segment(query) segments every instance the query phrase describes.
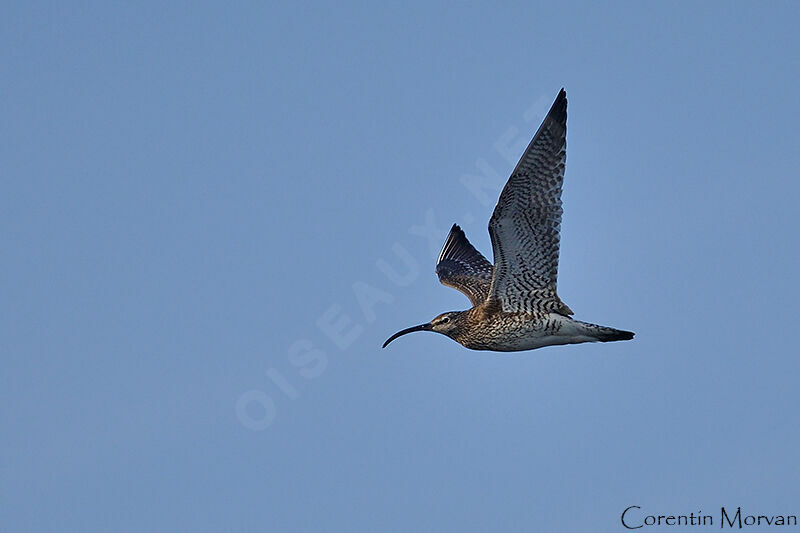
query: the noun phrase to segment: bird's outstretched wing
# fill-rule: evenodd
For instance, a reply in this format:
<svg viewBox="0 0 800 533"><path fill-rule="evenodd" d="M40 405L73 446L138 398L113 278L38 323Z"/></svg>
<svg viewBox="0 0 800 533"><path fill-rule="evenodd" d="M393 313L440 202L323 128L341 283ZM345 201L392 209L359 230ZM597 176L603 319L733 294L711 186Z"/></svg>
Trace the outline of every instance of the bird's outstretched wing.
<svg viewBox="0 0 800 533"><path fill-rule="evenodd" d="M571 310L558 299L556 290L562 210L561 195L566 160L566 115L567 105L566 92L562 89L540 127L511 175L502 192L489 224L495 263L489 299L502 305L503 312L545 311L572 314Z"/></svg>
<svg viewBox="0 0 800 533"><path fill-rule="evenodd" d="M458 225L454 224L444 244L437 262L436 272L442 284L456 289L463 293L469 298L473 305L477 305L485 301L489 293L493 269L491 263L469 243L463 231Z"/></svg>

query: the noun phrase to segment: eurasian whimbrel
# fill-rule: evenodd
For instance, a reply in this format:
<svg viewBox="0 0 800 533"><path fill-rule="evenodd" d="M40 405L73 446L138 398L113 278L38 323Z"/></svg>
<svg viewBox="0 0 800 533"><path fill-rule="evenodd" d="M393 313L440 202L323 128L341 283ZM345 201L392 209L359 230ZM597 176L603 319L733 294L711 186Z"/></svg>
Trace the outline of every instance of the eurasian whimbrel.
<svg viewBox="0 0 800 533"><path fill-rule="evenodd" d="M574 320L570 308L559 299L556 290L562 210L561 196L566 156L566 92L562 89L502 191L489 224L489 229L495 261L494 266L471 245L459 225L453 225L437 261L436 271L441 283L465 293L474 306L468 310L443 313L428 323L405 329L393 335L384 343L383 348L399 336L416 331L432 331L446 335L468 348L478 350L509 351L528 350L546 346L600 341L604 342L633 339L634 333Z"/></svg>

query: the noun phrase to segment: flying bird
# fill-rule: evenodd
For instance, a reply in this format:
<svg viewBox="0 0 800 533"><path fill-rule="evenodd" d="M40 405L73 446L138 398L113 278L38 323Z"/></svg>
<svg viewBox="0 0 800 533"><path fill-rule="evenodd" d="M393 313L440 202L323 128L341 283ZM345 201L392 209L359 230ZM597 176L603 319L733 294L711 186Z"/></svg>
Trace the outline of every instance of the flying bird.
<svg viewBox="0 0 800 533"><path fill-rule="evenodd" d="M494 260L494 266L472 246L459 226L453 225L437 260L436 272L442 284L464 293L474 306L469 310L445 312L427 323L402 330L393 335L383 344L384 348L397 337L417 331L430 331L446 335L466 347L474 350L521 351L553 345L631 340L635 333L575 320L572 311L559 297L556 291L562 210L561 195L565 168L567 101L563 87L504 187L489 223Z"/></svg>

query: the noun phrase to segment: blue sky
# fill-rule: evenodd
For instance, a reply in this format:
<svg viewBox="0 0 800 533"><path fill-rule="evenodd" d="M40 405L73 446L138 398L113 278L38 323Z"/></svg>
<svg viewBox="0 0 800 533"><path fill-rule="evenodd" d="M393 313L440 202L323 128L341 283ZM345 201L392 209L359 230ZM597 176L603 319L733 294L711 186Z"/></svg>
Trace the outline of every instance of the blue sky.
<svg viewBox="0 0 800 533"><path fill-rule="evenodd" d="M75 3L6 2L0 10L0 175L0 418L0 522L4 531L623 531L618 516L631 504L655 514L718 513L722 505L757 514L800 514L798 307L798 66L798 6L793 3L514 3L456 7L443 4ZM500 187L561 86L570 99L559 293L580 319L637 332L633 342L555 347L517 354L472 353L441 335L415 334L379 349L391 333L469 304L464 296L437 283L433 261L448 227L458 221L477 248L491 258L487 223ZM498 189L474 193L469 176L491 177Z"/></svg>

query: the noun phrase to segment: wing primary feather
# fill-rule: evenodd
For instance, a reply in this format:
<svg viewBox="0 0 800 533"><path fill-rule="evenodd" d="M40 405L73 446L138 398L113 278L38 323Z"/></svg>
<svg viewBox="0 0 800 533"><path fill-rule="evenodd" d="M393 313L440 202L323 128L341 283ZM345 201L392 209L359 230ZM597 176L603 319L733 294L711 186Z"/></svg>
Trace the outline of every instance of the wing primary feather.
<svg viewBox="0 0 800 533"><path fill-rule="evenodd" d="M498 301L506 312L546 311L570 314L570 310L558 297L556 291L562 210L561 196L566 158L566 135L567 103L566 94L563 87L503 189L489 224L489 229L495 259L494 276L490 290L490 299Z"/></svg>
<svg viewBox="0 0 800 533"><path fill-rule="evenodd" d="M470 244L463 231L458 225L454 224L443 246L437 262L436 271L441 283L445 285L456 289L468 296L473 305L477 305L487 299L493 268L487 259Z"/></svg>

